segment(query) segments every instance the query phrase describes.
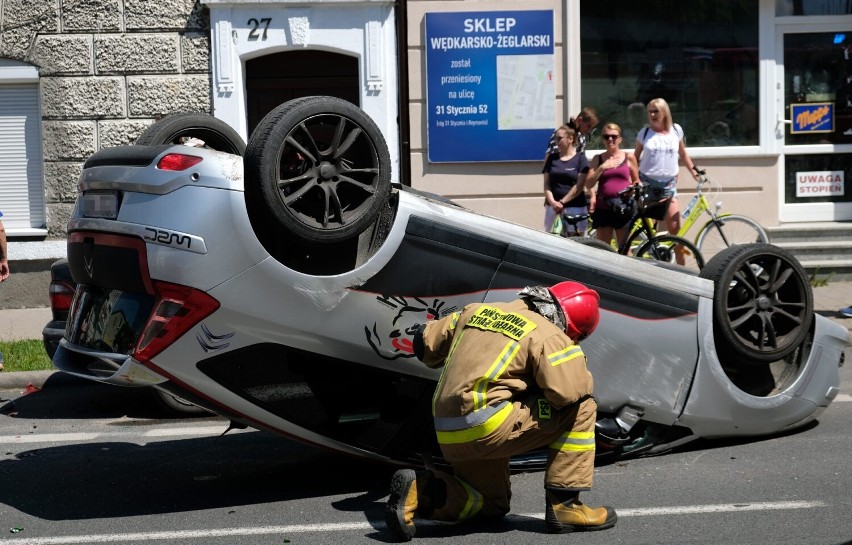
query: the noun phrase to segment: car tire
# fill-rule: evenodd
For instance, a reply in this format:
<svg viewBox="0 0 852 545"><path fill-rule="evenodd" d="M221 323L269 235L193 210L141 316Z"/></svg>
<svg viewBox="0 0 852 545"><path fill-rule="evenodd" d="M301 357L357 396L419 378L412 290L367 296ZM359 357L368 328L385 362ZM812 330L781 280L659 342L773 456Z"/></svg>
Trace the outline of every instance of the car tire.
<svg viewBox="0 0 852 545"><path fill-rule="evenodd" d="M156 121L137 138L136 145L154 145L183 144L187 138L193 138L203 141L206 148L242 156L245 154L246 145L242 138L233 128L223 121L209 114L194 112L182 112L168 115Z"/></svg>
<svg viewBox="0 0 852 545"><path fill-rule="evenodd" d="M745 244L724 249L711 259L700 273L701 277L712 279L715 283L713 304L715 341L719 357L749 365L760 365L780 360L788 356L802 344L808 335L813 318L813 296L808 276L796 258L781 248L767 244Z"/></svg>
<svg viewBox="0 0 852 545"><path fill-rule="evenodd" d="M184 399L164 391L152 388L153 395L156 401L160 406L171 414L186 416L196 416L210 414L207 410L191 403Z"/></svg>
<svg viewBox="0 0 852 545"><path fill-rule="evenodd" d="M332 97L314 96L296 99L278 106L262 119L252 134L245 155L245 194L248 211L256 232L263 235L287 233L298 241L310 245L337 243L355 238L374 223L387 203L390 194L391 166L387 145L378 127L365 112L350 102Z"/></svg>
<svg viewBox="0 0 852 545"><path fill-rule="evenodd" d="M617 251L609 244L599 239L586 237L569 237L569 239L585 246L615 253L613 252Z"/></svg>

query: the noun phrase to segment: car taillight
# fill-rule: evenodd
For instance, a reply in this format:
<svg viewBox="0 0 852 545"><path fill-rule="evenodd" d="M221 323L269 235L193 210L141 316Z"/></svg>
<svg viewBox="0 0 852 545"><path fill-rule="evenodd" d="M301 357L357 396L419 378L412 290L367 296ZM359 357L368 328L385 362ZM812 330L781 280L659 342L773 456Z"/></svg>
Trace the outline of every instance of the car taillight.
<svg viewBox="0 0 852 545"><path fill-rule="evenodd" d="M49 286L49 295L50 305L53 312L66 312L70 309L74 295L74 288L68 283L60 281L52 281Z"/></svg>
<svg viewBox="0 0 852 545"><path fill-rule="evenodd" d="M172 153L162 157L157 164L157 168L162 170L177 171L185 170L202 161L201 157L189 155Z"/></svg>
<svg viewBox="0 0 852 545"><path fill-rule="evenodd" d="M134 357L140 361L149 361L195 325L216 310L220 305L218 301L206 293L191 287L154 280L153 283L157 298L154 306L154 310L144 328L134 351Z"/></svg>

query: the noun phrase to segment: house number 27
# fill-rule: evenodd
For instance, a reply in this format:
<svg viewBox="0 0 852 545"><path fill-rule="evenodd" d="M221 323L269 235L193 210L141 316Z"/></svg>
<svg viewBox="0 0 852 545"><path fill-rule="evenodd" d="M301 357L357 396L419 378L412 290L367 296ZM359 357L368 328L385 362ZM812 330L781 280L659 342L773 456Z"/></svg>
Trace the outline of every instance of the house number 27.
<svg viewBox="0 0 852 545"><path fill-rule="evenodd" d="M247 23L251 28L248 35L248 40L266 40L268 28L272 18L260 18L262 19L250 18Z"/></svg>

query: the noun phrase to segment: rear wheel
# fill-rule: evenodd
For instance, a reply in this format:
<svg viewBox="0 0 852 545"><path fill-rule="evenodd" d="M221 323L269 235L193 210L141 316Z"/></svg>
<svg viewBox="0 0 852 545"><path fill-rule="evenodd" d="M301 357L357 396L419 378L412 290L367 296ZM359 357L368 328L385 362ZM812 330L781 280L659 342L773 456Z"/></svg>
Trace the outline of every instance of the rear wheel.
<svg viewBox="0 0 852 545"><path fill-rule="evenodd" d="M752 243L769 243L769 237L761 225L754 220L746 216L732 214L719 217L717 221L711 220L702 227L696 239L696 245L707 262L722 250L731 246Z"/></svg>
<svg viewBox="0 0 852 545"><path fill-rule="evenodd" d="M639 258L652 259L679 265L696 272L700 271L704 266L704 259L696 246L688 240L675 235L664 234L652 237L638 249L635 255Z"/></svg>
<svg viewBox="0 0 852 545"><path fill-rule="evenodd" d="M246 146L244 141L236 131L225 122L206 113L192 112L182 112L168 115L157 121L147 128L137 139L136 144L141 145L158 145L175 144L194 145L237 155L244 155Z"/></svg>
<svg viewBox="0 0 852 545"><path fill-rule="evenodd" d="M246 151L246 197L249 213L256 231L286 233L306 244L331 244L355 238L373 224L388 201L390 193L391 167L388 148L378 127L366 113L352 103L334 97L303 97L278 106L265 116L253 133Z"/></svg>

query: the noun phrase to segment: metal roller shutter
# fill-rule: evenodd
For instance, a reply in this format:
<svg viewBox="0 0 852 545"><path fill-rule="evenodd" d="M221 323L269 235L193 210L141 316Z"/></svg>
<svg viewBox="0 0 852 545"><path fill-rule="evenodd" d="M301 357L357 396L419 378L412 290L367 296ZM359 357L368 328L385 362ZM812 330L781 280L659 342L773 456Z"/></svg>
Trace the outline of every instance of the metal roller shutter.
<svg viewBox="0 0 852 545"><path fill-rule="evenodd" d="M44 178L38 84L3 84L0 79L0 209L3 213L3 224L8 231L36 229L45 227Z"/></svg>

